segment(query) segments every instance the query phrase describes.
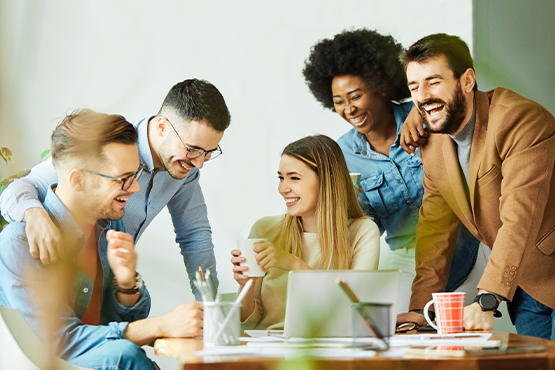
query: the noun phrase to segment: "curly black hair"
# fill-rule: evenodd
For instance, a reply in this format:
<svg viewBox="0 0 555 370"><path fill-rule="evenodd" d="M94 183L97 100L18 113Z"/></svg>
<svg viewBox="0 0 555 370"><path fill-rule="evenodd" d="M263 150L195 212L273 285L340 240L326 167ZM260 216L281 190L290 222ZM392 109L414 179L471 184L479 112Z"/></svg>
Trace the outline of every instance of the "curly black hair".
<svg viewBox="0 0 555 370"><path fill-rule="evenodd" d="M331 87L334 76L355 75L361 77L370 89L390 100L401 100L410 96L407 85L405 72L398 59L399 55L403 50L402 46L391 36L384 36L373 30L361 29L352 31L345 30L331 39L325 39L320 41L313 46L309 57L305 62L303 73L306 82L314 97L326 108L334 110Z"/></svg>

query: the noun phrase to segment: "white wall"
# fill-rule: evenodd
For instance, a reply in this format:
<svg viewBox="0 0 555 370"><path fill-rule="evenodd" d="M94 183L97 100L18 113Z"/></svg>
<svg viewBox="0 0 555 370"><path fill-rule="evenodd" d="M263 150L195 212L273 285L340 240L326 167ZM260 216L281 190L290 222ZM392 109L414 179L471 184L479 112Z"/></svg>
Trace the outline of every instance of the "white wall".
<svg viewBox="0 0 555 370"><path fill-rule="evenodd" d="M246 236L251 225L260 216L283 213L285 208L277 190L276 173L280 152L286 144L307 134L324 133L336 139L351 127L335 114L320 107L308 91L301 72L311 46L320 39L331 37L344 29L367 27L395 37L406 46L427 34L442 32L459 35L472 46L472 0L456 1L363 0L323 1L210 1L83 0L77 1L47 0L0 0L0 146L8 146L14 151L15 163L7 167L0 163L1 176L35 163L41 151L49 147L49 134L69 109L88 107L102 112L122 114L131 121L156 113L169 88L175 83L191 77L204 78L215 84L224 95L232 116L232 122L221 143L224 155L204 167L201 180L212 226L222 292L234 291L236 286L231 274L229 253L238 238ZM193 299L167 212L162 212L138 243L140 268L152 293L154 315L166 312L178 304Z"/></svg>

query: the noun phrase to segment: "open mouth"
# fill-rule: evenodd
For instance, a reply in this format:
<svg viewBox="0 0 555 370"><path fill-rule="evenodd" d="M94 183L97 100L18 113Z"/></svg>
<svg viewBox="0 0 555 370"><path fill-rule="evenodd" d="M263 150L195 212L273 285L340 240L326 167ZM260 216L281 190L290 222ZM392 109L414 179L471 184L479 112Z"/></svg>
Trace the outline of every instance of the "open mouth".
<svg viewBox="0 0 555 370"><path fill-rule="evenodd" d="M184 172L188 172L194 168L195 167L191 167L187 165L184 161L178 161L181 167Z"/></svg>
<svg viewBox="0 0 555 370"><path fill-rule="evenodd" d="M362 114L357 116L349 118L348 119L351 124L355 126L359 126L363 124L365 122L367 115L368 114Z"/></svg>
<svg viewBox="0 0 555 370"><path fill-rule="evenodd" d="M434 103L432 104L428 104L423 106L423 108L429 118L434 118L438 116L442 113L444 109L444 105L439 103Z"/></svg>
<svg viewBox="0 0 555 370"><path fill-rule="evenodd" d="M287 206L289 207L292 206L297 203L300 199L300 197L297 197L293 198L284 198Z"/></svg>
<svg viewBox="0 0 555 370"><path fill-rule="evenodd" d="M121 205L125 205L130 196L122 196L114 198L115 201Z"/></svg>

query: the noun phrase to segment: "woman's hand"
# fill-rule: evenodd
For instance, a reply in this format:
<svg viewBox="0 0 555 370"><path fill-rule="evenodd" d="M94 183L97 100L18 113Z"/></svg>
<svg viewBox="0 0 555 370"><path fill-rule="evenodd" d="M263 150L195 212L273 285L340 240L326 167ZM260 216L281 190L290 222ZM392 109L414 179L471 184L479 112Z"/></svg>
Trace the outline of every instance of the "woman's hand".
<svg viewBox="0 0 555 370"><path fill-rule="evenodd" d="M233 265L233 273L234 278L241 287L243 287L249 279L249 276L243 272L248 270L248 266L240 266L240 263L246 262L246 258L240 256L242 251L235 249L231 251L232 256L231 261ZM254 279L253 284L256 283L256 277L251 278Z"/></svg>
<svg viewBox="0 0 555 370"><path fill-rule="evenodd" d="M276 247L270 242L258 242L253 245L253 250L257 253L256 258L258 264L263 271L267 271L272 267L287 271L292 270L303 270L312 269L305 262L289 253Z"/></svg>

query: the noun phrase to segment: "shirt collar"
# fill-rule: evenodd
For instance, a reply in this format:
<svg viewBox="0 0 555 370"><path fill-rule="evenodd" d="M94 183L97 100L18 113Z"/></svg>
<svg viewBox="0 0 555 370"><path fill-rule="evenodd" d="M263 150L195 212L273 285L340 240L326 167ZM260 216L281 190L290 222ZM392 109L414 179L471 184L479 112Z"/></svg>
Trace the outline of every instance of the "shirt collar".
<svg viewBox="0 0 555 370"><path fill-rule="evenodd" d="M154 168L153 160L148 138L148 126L149 122L154 116L149 117L145 118L136 123L136 128L138 132L139 137L137 145L138 145L139 155L140 162L144 164L148 167L149 172L153 172Z"/></svg>

